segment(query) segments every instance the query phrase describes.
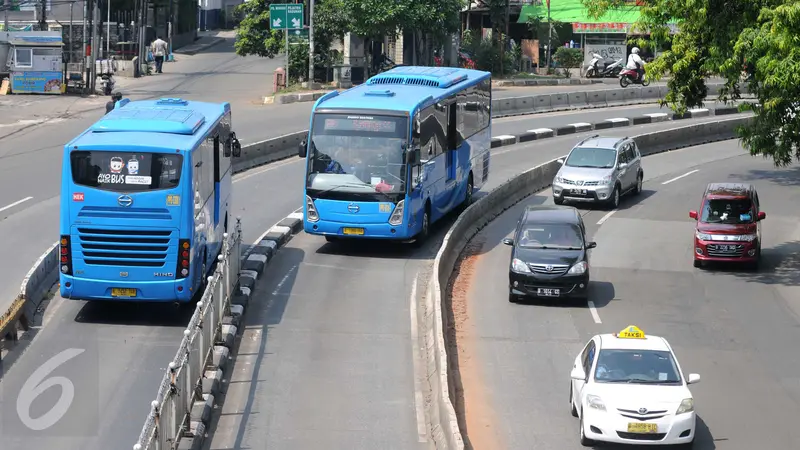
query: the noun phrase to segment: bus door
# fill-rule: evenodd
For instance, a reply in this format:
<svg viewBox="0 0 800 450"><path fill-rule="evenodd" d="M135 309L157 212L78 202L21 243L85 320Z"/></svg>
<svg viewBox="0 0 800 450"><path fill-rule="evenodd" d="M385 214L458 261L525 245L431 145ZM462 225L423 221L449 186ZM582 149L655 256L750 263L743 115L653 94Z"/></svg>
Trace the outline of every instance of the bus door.
<svg viewBox="0 0 800 450"><path fill-rule="evenodd" d="M451 184L455 181L456 177L458 142L457 104L454 102L448 105L447 139L446 164L446 181L448 189L451 188Z"/></svg>
<svg viewBox="0 0 800 450"><path fill-rule="evenodd" d="M221 185L220 187L221 175L221 163L220 158L222 157L221 152L220 139L219 132L215 130L213 138L213 157L214 189L214 227L215 233L219 229L220 221Z"/></svg>

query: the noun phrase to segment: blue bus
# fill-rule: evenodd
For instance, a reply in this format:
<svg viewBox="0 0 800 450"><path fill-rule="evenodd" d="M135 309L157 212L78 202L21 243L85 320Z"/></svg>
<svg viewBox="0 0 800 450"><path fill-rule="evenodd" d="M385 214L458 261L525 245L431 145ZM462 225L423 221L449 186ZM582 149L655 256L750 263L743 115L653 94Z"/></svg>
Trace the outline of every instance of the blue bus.
<svg viewBox="0 0 800 450"><path fill-rule="evenodd" d="M342 92L331 92L318 99L312 110L308 139L300 143L299 156L306 159L304 211L304 229L306 233L324 236L329 242L344 238L389 239L408 242L424 240L432 224L457 207L469 204L475 190L482 187L489 175L491 135L491 73L481 71L453 68L402 66L369 78L364 84Z"/></svg>
<svg viewBox="0 0 800 450"><path fill-rule="evenodd" d="M232 157L241 156L241 145L232 129L230 104L187 101L178 97L151 101L118 101L114 109L66 145L63 160L60 221L60 293L66 299L159 302L189 302L197 292L202 291L222 246L223 234L235 226L229 215L232 186Z"/></svg>

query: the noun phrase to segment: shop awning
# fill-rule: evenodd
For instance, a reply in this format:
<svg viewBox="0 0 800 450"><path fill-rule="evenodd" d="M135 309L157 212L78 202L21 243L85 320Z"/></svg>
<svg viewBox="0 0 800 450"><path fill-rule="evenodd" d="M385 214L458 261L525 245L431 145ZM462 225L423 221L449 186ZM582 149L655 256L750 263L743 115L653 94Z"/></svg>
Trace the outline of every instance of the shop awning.
<svg viewBox="0 0 800 450"><path fill-rule="evenodd" d="M632 24L640 19L640 7L634 6L607 11L604 15L597 19L591 18L580 0L551 0L550 20L572 24L574 33L629 33ZM542 17L545 21L547 17L547 5L541 5L526 5L522 7L517 23L527 23L529 17Z"/></svg>

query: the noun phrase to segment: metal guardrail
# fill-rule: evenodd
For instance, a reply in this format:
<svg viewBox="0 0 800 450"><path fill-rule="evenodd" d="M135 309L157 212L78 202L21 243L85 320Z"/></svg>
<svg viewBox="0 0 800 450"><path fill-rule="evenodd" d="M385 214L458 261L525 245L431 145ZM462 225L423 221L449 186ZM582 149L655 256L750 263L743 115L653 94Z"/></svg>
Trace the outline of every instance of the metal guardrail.
<svg viewBox="0 0 800 450"><path fill-rule="evenodd" d="M189 322L175 357L170 363L158 390L156 398L151 404L152 408L144 424L137 443L133 446L133 450L159 450L176 449L182 437L189 433L191 408L194 402L202 399L202 377L211 358L214 346L220 336L223 317L230 314L231 299L238 281L241 264L241 223L238 218L232 236L225 232L223 245L214 274L208 277L208 284Z"/></svg>

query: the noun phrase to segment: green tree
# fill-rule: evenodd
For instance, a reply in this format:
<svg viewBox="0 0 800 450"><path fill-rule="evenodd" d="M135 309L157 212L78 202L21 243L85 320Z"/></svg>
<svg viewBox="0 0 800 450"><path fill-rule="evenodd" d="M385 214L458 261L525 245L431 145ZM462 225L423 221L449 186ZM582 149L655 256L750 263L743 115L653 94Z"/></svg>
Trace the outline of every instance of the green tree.
<svg viewBox="0 0 800 450"><path fill-rule="evenodd" d="M583 60L583 53L581 49L563 47L559 47L553 56L554 60L564 69L564 74L567 79L572 75L570 69L581 67Z"/></svg>
<svg viewBox="0 0 800 450"><path fill-rule="evenodd" d="M269 6L274 1L264 0L250 0L238 5L235 10L242 19L237 28L237 38L235 44L235 50L237 54L242 56L253 55L272 58L283 51L285 45L284 40L284 32L270 29L270 19Z"/></svg>
<svg viewBox="0 0 800 450"><path fill-rule="evenodd" d="M777 166L789 165L794 159L800 160L800 118L796 113L799 108L796 99L800 98L800 49L797 43L800 38L800 2L796 0L757 0L737 1L715 0L644 0L640 19L635 26L638 30L649 30L653 44L671 43L671 47L648 65L648 78L659 79L668 72L672 76L668 82L669 92L663 102L678 112L701 105L707 92L705 78L715 73L727 80L719 98L725 101L740 99L740 83L747 83L750 92L757 97L758 103L743 107L754 111L755 119L753 123L740 129L739 134L751 154L771 157ZM582 0L592 16L600 18L609 8L623 7L625 0ZM679 33L670 37L667 23L678 22ZM742 71L745 66L749 68L748 79L742 82Z"/></svg>

